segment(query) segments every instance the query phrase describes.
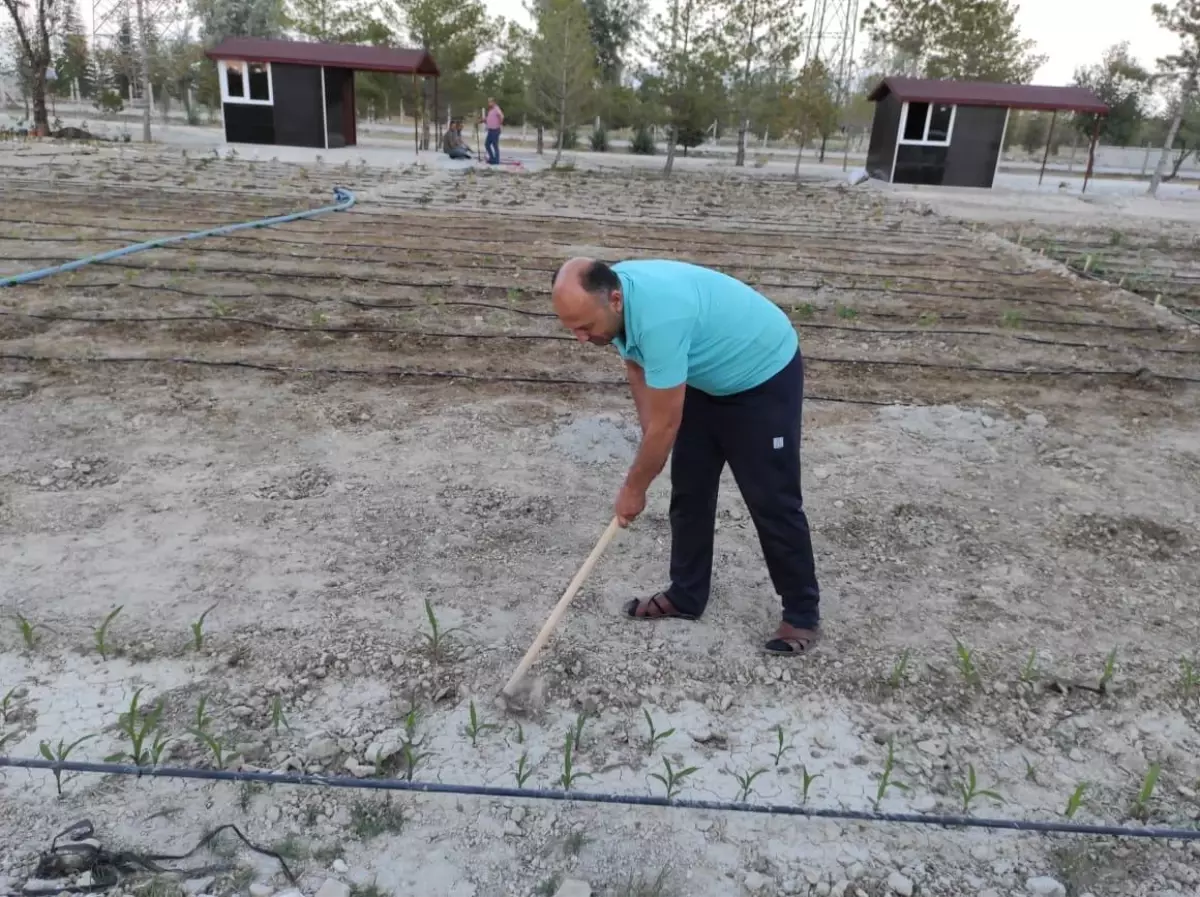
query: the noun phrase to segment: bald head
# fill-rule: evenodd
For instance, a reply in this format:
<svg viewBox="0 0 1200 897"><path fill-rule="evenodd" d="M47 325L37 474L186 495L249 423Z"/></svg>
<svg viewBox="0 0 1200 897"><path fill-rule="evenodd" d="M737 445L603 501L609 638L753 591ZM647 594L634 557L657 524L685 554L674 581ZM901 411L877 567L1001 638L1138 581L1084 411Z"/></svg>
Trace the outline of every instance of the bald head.
<svg viewBox="0 0 1200 897"><path fill-rule="evenodd" d="M610 266L602 262L588 257L575 257L564 263L552 277L552 304L557 315L564 326L571 330L580 341L606 345L623 330L623 299L620 279Z"/></svg>

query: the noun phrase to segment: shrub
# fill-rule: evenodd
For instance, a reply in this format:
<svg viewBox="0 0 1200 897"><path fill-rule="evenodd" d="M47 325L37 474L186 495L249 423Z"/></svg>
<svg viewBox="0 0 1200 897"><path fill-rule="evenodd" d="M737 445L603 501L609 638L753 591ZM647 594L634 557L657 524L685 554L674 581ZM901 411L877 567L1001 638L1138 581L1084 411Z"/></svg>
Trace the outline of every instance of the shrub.
<svg viewBox="0 0 1200 897"><path fill-rule="evenodd" d="M649 128L645 126L641 126L636 131L629 147L631 153L642 155L654 155L656 152L656 146L652 133Z"/></svg>

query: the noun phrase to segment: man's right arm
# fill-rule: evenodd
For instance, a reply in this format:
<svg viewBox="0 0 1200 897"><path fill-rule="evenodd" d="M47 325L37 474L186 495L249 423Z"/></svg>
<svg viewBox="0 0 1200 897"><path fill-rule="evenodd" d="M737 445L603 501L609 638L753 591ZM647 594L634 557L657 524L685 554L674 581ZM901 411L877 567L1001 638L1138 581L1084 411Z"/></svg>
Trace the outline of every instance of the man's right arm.
<svg viewBox="0 0 1200 897"><path fill-rule="evenodd" d="M648 410L646 391L647 387L643 368L634 361L626 360L627 375L631 388L640 425L643 435L646 433L648 422L647 414Z"/></svg>

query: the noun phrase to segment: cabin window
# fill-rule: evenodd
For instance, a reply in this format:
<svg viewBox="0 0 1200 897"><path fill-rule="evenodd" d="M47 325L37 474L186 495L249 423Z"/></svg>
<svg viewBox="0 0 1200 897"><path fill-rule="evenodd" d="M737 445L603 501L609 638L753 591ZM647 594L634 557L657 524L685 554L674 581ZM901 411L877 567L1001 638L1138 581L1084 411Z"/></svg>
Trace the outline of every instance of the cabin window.
<svg viewBox="0 0 1200 897"><path fill-rule="evenodd" d="M261 62L251 62L235 60L223 60L218 64L223 101L231 103L270 105L272 101L272 84L270 63Z"/></svg>
<svg viewBox="0 0 1200 897"><path fill-rule="evenodd" d="M913 102L905 104L901 127L901 144L948 145L951 140L956 109L954 105L923 102Z"/></svg>

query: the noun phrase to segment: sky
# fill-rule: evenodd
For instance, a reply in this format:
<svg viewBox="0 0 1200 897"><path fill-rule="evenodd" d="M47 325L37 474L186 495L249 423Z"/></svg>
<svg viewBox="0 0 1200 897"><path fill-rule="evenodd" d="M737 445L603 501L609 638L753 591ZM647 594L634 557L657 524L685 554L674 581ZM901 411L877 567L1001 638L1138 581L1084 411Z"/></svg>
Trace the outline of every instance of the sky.
<svg viewBox="0 0 1200 897"><path fill-rule="evenodd" d="M1077 67L1096 63L1108 47L1123 40L1130 41L1132 54L1146 66L1152 68L1156 58L1174 51L1178 43L1177 39L1164 29L1159 28L1151 13L1152 0L1023 0L1018 13L1018 23L1024 36L1037 42L1037 51L1050 57L1035 76L1035 83L1057 85L1070 83ZM490 13L530 23L522 0L484 0ZM652 11L661 8L663 0L650 0ZM865 8L867 0L860 0L860 9ZM811 8L812 0L805 0Z"/></svg>

